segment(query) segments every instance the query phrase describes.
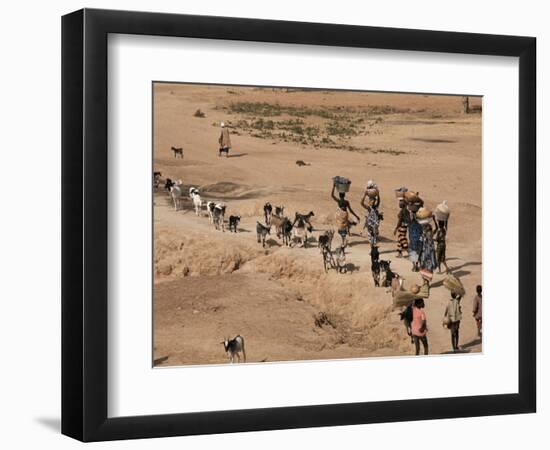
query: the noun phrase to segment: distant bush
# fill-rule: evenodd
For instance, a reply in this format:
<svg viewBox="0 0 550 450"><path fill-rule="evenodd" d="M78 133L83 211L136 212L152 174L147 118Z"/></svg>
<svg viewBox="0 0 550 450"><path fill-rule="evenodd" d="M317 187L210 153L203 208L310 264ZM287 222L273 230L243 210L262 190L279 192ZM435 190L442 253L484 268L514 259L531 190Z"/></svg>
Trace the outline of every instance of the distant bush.
<svg viewBox="0 0 550 450"><path fill-rule="evenodd" d="M200 110L202 109L197 109L194 114L194 117L205 118L206 116L206 114L202 111Z"/></svg>

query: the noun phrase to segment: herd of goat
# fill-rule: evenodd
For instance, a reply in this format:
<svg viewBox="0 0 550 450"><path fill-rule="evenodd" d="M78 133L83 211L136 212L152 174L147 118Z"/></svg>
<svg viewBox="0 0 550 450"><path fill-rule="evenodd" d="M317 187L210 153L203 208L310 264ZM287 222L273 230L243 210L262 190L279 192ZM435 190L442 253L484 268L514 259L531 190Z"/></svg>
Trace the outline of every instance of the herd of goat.
<svg viewBox="0 0 550 450"><path fill-rule="evenodd" d="M296 212L293 220L284 215L284 206L273 206L268 202L263 205L264 223L257 221L256 225L257 241L265 248L267 236L271 234L273 228L277 237L282 240L283 245L291 247L297 243L302 247L307 247L308 233L312 235L313 229L310 218L314 217L314 211L304 214ZM318 245L323 261L324 270L334 269L338 273L345 273L349 270L346 261L346 246L343 244L333 249L332 243L335 232L332 228L321 233L317 239ZM196 215L200 216L205 203L210 223L218 230L225 231L225 218L226 206L224 202L203 201L198 188L190 187L187 191ZM389 261L380 260L377 246L371 244L371 271L375 287L381 286L391 287L393 278L397 276L392 272ZM246 362L246 356L243 336L237 335L232 339L226 338L221 342L230 363L241 362L241 354L243 358L242 362ZM180 209L181 203L186 194L181 180L173 181L167 177L164 187L169 194L176 211ZM237 233L241 216L231 215L228 218L229 231ZM155 189L159 189L162 174L154 171L153 184ZM384 276L381 284L381 272Z"/></svg>
<svg viewBox="0 0 550 450"><path fill-rule="evenodd" d="M314 231L310 220L316 214L312 211L306 214L296 212L293 220L284 215L284 206L273 206L268 202L263 206L264 218L264 223L257 221L256 226L257 242L265 247L267 238L273 230L284 246L291 247L298 244L302 247L307 247L308 237ZM216 230L225 231L225 219L226 207L225 202L203 201L198 188L192 186L185 192L181 180L174 181L167 177L164 184L164 188L169 194L175 210L181 209L181 202L188 195L196 215L200 217L204 204L210 221ZM325 272L332 269L339 273L345 273L349 270L346 261L346 246L342 245L332 248L332 243L335 231L331 229L322 232L318 237L318 245L322 258ZM390 266L391 261L380 260L378 247L371 245L371 271L375 287L383 286L389 288L395 275ZM237 215L230 215L227 220L229 231L237 233L241 217ZM159 188L162 174L154 171L153 184L155 189ZM381 273L383 278L381 283Z"/></svg>

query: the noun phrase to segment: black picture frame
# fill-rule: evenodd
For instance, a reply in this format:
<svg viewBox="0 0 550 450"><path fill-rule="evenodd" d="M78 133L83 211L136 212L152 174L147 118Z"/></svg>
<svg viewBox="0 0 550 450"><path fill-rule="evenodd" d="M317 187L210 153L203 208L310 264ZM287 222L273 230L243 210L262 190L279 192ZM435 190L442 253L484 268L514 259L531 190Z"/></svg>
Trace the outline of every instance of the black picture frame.
<svg viewBox="0 0 550 450"><path fill-rule="evenodd" d="M62 17L62 433L83 441L92 441L311 427L524 413L536 411L536 38L479 34L232 18L84 9ZM322 405L111 418L107 416L108 383L107 368L107 253L107 36L111 33L284 43L488 55L511 56L519 58L519 263L518 321L519 333L519 378L518 393L494 395Z"/></svg>

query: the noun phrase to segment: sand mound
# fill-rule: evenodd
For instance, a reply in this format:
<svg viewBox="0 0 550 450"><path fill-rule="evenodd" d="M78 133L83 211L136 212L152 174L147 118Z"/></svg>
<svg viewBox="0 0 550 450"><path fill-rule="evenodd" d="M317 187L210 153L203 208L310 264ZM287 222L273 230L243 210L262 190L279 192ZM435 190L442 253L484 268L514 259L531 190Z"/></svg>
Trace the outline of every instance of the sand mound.
<svg viewBox="0 0 550 450"><path fill-rule="evenodd" d="M189 233L183 237L164 231L155 238L155 282L160 283L185 277L226 275L232 273L265 277L281 286L285 299L294 298L304 302L330 319L335 337L333 344L365 348L372 352L383 349L396 351L403 341L403 333L398 331L399 321L392 312L391 302L384 290L371 287L366 273L345 274L325 273L316 253L308 254L300 249L279 248L268 251L257 245L248 243L241 239L228 239L221 235L209 235L208 240L198 233Z"/></svg>
<svg viewBox="0 0 550 450"><path fill-rule="evenodd" d="M334 272L325 273L317 259L300 254L295 249L281 249L276 252L251 259L240 269L239 273L263 273L298 292L302 299L327 315L340 333L342 342L352 346L359 345L374 350L399 346L404 340L401 332L396 331L400 325L396 313L392 313L391 299L384 289L372 287L366 273L350 274L338 274ZM393 326L388 326L388 322L393 322Z"/></svg>
<svg viewBox="0 0 550 450"><path fill-rule="evenodd" d="M232 194L240 192L249 188L248 186L240 185L236 183L230 182L217 182L219 183L210 184L202 186L202 191L207 193L228 194Z"/></svg>
<svg viewBox="0 0 550 450"><path fill-rule="evenodd" d="M215 245L196 234L189 234L183 237L166 232L155 235L155 282L161 282L170 279L188 276L211 275L229 274L237 270L245 263L263 253L263 249L241 242L232 242L223 246Z"/></svg>

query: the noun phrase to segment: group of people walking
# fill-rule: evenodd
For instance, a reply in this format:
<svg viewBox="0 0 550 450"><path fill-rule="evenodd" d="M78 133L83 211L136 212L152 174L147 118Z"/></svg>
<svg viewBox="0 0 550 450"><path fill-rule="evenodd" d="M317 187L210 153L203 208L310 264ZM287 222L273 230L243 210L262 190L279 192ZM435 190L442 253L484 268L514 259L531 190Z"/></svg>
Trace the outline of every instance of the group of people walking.
<svg viewBox="0 0 550 450"><path fill-rule="evenodd" d="M382 214L379 210L380 201L380 197L378 189L374 181L370 180L367 183L367 187L361 201L361 205L366 211L365 222L363 230L366 230L370 244L377 245L379 236L379 230L380 222L383 218ZM331 195L332 199L337 203L338 208L336 214L336 226L338 234L341 236L343 247L347 245L351 227L361 222L360 217L355 213L346 197L345 192L339 192L338 198L335 194L337 184L333 184ZM349 216L351 213L358 222L350 221Z"/></svg>
<svg viewBox="0 0 550 450"><path fill-rule="evenodd" d="M412 272L420 272L428 291L434 271L450 273L446 260L446 242L448 227L448 208L445 202L438 206L447 211L447 215L437 217L424 209L423 201L416 197L414 209L404 198L399 198L399 208L396 225L393 233L397 242L397 258L407 258L412 262ZM408 333L415 348L415 354L419 355L421 344L426 355L429 351L427 334L428 330L424 298L418 297L403 312ZM361 200L361 206L366 210L363 231L366 231L371 246L378 246L380 221L384 218L379 210L380 196L376 182L369 180L364 194ZM336 197L336 183L332 187L331 197L337 203L336 222L337 233L342 237L342 247L347 245L351 227L361 221L346 198L346 192L339 192ZM450 331L452 352L460 352L459 337L460 324L462 319L461 293L452 290L451 295L443 315L443 324ZM479 337L481 338L482 310L482 287L478 284L473 304L472 314L475 319ZM351 214L357 222L349 220ZM405 193L406 188L400 188ZM424 213L420 218L420 212Z"/></svg>
<svg viewBox="0 0 550 450"><path fill-rule="evenodd" d="M442 265L447 273L449 269L446 262L446 240L448 225L448 220L437 220L433 217L433 223L422 223L417 219L416 212L410 209L405 199L401 198L399 202L399 211L397 217L397 223L393 233L397 240L397 257L401 258L407 256L412 263L412 270L416 272L423 270L425 274L431 273L437 268L440 274ZM366 210L363 231L366 231L371 246L378 246L380 223L384 216L379 209L380 205L380 196L378 187L373 180L369 180L361 201L361 206ZM337 233L341 236L343 246L347 245L351 226L355 225L361 221L360 217L355 213L346 197L346 192L339 192L336 197L336 183L332 188L331 197L337 203L336 222ZM350 221L351 214L358 222Z"/></svg>
<svg viewBox="0 0 550 450"><path fill-rule="evenodd" d="M425 356L429 354L429 350L427 334L428 330L424 299L418 297L409 308L403 313L406 317L406 323L411 340L415 347L415 354L419 356L420 350L420 344L422 344ZM445 308L442 321L444 326L450 331L452 352L458 352L462 349L459 344L459 333L461 321L463 320L463 315L461 302L462 296L455 292L451 292L449 300ZM482 337L482 285L476 286L476 295L473 300L472 314L475 321L478 333L478 339Z"/></svg>
<svg viewBox="0 0 550 450"><path fill-rule="evenodd" d="M446 262L446 240L448 225L448 220L436 220L434 216L431 223L421 223L418 219L415 211L411 211L404 199L400 199L396 226L394 230L394 234L397 238L397 258L403 258L406 251L408 257L412 264L412 271L417 272L423 270L427 273L432 273L437 268L440 274L442 264L448 273L449 269Z"/></svg>
<svg viewBox="0 0 550 450"><path fill-rule="evenodd" d="M398 189L399 208L396 225L393 232L397 242L397 258L407 257L411 263L413 272L420 272L429 296L429 286L435 270L441 273L442 265L448 275L450 271L446 259L446 242L448 227L448 208L445 201L438 208L442 207L443 213L438 217L425 209L423 201L414 193L409 193L406 188ZM419 355L421 344L425 355L429 354L427 317L424 310L425 304L424 298L417 297L402 313L408 332L415 347L415 354ZM331 193L331 197L337 205L335 217L336 230L342 241L341 248L347 247L351 227L361 222L359 215L354 211L346 197L346 192L339 189L338 196L336 192L338 183L347 183L349 188L350 181L340 177L335 177ZM369 179L360 203L365 210L364 224L361 234L366 232L370 245L374 247L378 246L380 222L384 215L379 211L380 203L380 195L377 184ZM451 296L444 311L442 323L450 331L452 351L456 352L460 350L459 339L460 324L462 320L461 294L451 290ZM482 332L482 287L478 284L473 302L472 314L476 322L479 339ZM229 132L222 122L219 140L219 155L228 154L231 147ZM350 220L350 215L354 217L356 221Z"/></svg>

